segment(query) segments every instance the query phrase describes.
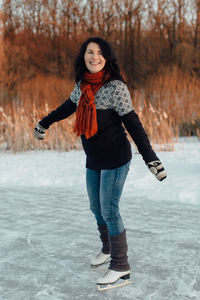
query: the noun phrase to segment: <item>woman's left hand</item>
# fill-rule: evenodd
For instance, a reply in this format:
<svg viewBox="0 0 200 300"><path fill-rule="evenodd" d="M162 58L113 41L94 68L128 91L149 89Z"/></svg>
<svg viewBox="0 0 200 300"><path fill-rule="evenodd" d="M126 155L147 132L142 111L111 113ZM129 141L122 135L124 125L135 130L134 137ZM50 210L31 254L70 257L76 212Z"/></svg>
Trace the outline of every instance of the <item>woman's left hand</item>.
<svg viewBox="0 0 200 300"><path fill-rule="evenodd" d="M148 168L150 169L151 173L155 175L158 180L160 181L164 180L167 176L167 173L164 168L161 162L162 161L157 160L147 163Z"/></svg>

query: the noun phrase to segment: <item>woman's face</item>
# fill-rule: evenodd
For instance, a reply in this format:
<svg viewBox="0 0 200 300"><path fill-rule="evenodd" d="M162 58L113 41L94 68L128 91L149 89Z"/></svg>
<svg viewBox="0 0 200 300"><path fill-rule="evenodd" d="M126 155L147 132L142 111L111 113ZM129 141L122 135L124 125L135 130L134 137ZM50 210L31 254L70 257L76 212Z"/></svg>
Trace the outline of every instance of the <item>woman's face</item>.
<svg viewBox="0 0 200 300"><path fill-rule="evenodd" d="M106 63L106 61L100 48L99 45L93 42L92 42L90 43L89 43L86 49L86 51L84 55L84 58L85 64L90 73L97 73L103 69Z"/></svg>

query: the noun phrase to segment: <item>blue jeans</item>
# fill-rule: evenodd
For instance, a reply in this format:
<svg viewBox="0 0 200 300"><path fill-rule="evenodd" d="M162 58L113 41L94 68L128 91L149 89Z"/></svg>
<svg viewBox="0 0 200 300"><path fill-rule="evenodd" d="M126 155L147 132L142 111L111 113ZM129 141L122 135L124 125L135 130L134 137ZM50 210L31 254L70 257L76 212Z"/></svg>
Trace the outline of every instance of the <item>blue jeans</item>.
<svg viewBox="0 0 200 300"><path fill-rule="evenodd" d="M98 225L107 225L108 230L110 235L116 235L122 233L124 230L124 226L119 211L119 203L123 188L128 172L130 164L130 160L129 162L121 167L115 169L107 170L98 170L86 169L86 180L87 190L90 202L90 210L94 213Z"/></svg>

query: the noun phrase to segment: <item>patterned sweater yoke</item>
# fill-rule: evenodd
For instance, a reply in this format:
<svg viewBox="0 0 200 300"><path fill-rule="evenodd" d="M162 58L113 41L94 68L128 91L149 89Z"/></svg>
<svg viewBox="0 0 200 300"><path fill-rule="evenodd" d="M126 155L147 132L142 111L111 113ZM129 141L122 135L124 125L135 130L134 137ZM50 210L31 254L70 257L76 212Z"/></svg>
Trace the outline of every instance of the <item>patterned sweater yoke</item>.
<svg viewBox="0 0 200 300"><path fill-rule="evenodd" d="M118 80L115 80L104 84L98 91L95 96L95 101L96 109L103 109L101 110L109 109L113 109L121 116L122 116L128 113L132 110L133 110L132 103L130 95L130 93L127 87L123 82ZM78 105L80 98L81 94L80 83L79 83L75 85L75 87L70 96L71 101L77 105Z"/></svg>

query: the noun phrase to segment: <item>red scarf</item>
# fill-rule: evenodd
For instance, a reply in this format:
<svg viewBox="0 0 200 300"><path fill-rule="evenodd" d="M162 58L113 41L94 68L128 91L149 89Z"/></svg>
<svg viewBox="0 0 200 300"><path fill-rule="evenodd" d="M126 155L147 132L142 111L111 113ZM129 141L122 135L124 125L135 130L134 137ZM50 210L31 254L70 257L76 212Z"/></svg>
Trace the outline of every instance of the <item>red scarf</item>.
<svg viewBox="0 0 200 300"><path fill-rule="evenodd" d="M105 76L105 70L101 70L101 71L97 73L93 73L85 72L83 79L84 77L84 79L80 86L82 92L76 112L76 119L74 129L75 133L76 131L77 136L84 135L87 139L95 135L98 131L97 118L95 102L95 95L100 88L102 87L105 82L110 76L108 72Z"/></svg>

